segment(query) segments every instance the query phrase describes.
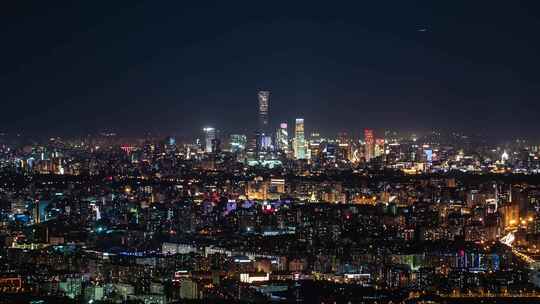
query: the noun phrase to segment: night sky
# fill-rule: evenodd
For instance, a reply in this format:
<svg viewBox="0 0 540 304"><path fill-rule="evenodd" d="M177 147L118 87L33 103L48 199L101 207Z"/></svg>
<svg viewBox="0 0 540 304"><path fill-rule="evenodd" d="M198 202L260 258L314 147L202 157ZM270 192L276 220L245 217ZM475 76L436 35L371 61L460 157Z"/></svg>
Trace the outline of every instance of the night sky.
<svg viewBox="0 0 540 304"><path fill-rule="evenodd" d="M295 117L305 117L307 131L315 129L329 135L344 129L359 135L363 128L413 130L439 129L465 131L491 135L540 138L540 10L535 1L401 1L218 1L75 1L8 1L1 6L0 89L0 130L10 132L71 135L110 130L126 134L153 132L190 135L209 124L226 132L252 133L256 125L257 89L271 89L270 122L276 126L282 120L292 123Z"/></svg>

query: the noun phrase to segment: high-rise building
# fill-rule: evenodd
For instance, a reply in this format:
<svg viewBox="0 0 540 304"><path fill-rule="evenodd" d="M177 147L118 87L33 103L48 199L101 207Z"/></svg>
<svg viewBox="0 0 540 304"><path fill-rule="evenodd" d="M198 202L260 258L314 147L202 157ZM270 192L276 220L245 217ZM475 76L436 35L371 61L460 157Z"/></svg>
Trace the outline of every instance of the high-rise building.
<svg viewBox="0 0 540 304"><path fill-rule="evenodd" d="M365 129L364 131L365 151L365 157L366 161L370 161L374 156L375 141L374 137L374 133L372 129Z"/></svg>
<svg viewBox="0 0 540 304"><path fill-rule="evenodd" d="M209 153L213 152L213 144L215 143L216 137L216 132L215 128L211 127L205 127L203 129L205 137L204 147L204 151L207 153Z"/></svg>
<svg viewBox="0 0 540 304"><path fill-rule="evenodd" d="M306 159L306 145L304 131L304 119L300 118L297 118L295 122L295 128L294 149L294 155L296 159Z"/></svg>
<svg viewBox="0 0 540 304"><path fill-rule="evenodd" d="M180 289L179 295L181 299L188 299L192 300L201 298L201 293L197 282L188 278L186 278L181 280Z"/></svg>
<svg viewBox="0 0 540 304"><path fill-rule="evenodd" d="M260 137L260 151L269 151L273 150L272 139L272 137L268 135L264 134Z"/></svg>
<svg viewBox="0 0 540 304"><path fill-rule="evenodd" d="M217 152L217 153L221 152L221 141L220 139L216 137L213 141L212 139L212 149L211 147L212 152Z"/></svg>
<svg viewBox="0 0 540 304"><path fill-rule="evenodd" d="M231 135L230 136L230 146L231 152L235 153L244 151L246 148L247 143L247 139L245 135L237 134L233 134Z"/></svg>
<svg viewBox="0 0 540 304"><path fill-rule="evenodd" d="M269 105L270 91L258 91L258 128L256 132L256 148L257 154L266 152L272 149L272 139L269 135L268 126L269 122L268 115Z"/></svg>
<svg viewBox="0 0 540 304"><path fill-rule="evenodd" d="M268 126L269 120L268 115L269 105L270 91L259 91L258 94L258 99L259 121L259 130L257 130L261 133L267 133L268 131Z"/></svg>
<svg viewBox="0 0 540 304"><path fill-rule="evenodd" d="M307 142L306 147L306 158L311 159L315 159L319 157L321 152L321 149L325 140L320 136L320 133L316 132L312 132L309 139L305 142Z"/></svg>
<svg viewBox="0 0 540 304"><path fill-rule="evenodd" d="M375 138L374 156L375 157L379 157L384 155L385 151L385 140L380 138L377 138L376 140Z"/></svg>
<svg viewBox="0 0 540 304"><path fill-rule="evenodd" d="M289 149L288 144L289 139L288 136L288 127L287 123L283 122L278 129L276 133L276 143L277 149L287 154Z"/></svg>
<svg viewBox="0 0 540 304"><path fill-rule="evenodd" d="M349 137L347 133L348 132L339 132L337 140L339 149L341 157L348 160L353 160L353 148L352 141Z"/></svg>

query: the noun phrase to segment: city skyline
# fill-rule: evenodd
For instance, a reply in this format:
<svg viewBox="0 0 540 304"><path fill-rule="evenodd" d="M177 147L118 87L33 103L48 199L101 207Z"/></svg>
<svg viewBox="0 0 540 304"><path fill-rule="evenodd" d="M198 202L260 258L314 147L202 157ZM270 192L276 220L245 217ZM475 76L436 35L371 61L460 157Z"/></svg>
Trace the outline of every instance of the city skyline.
<svg viewBox="0 0 540 304"><path fill-rule="evenodd" d="M377 139L374 135L374 130L370 128L342 129L336 133L329 132L320 129L318 125L312 126L306 131L303 118L293 118L295 135L291 138L288 137L288 121L281 121L276 127L269 121L271 106L270 99L271 91L265 90L259 90L256 95L257 105L256 113L257 119L257 125L254 130L242 130L247 134L239 134L238 130L225 130L217 128L215 124L205 124L203 128L192 134L179 134L175 132L160 132L152 134L152 132L136 134L135 137L143 136L180 136L180 138L204 142L204 149L207 153L212 152L221 145L221 141L229 136L237 136L235 145L247 147L247 139L253 140L254 146L250 148L263 153L273 150L288 151L290 147L297 158L296 149L309 148L306 143L296 146L297 138L296 129L299 125L301 142L314 136L318 137L323 136L324 140L338 138L345 136L348 141L356 139L366 144L366 158L369 159L382 153L377 147L384 146L384 142L389 135L412 139L435 134L446 136L456 135L465 136L473 136L475 141L480 140L486 143L497 144L507 143L516 140L527 140L523 137L503 138L492 136L485 136L485 134L461 133L454 130L446 130L434 129L427 131L410 131L383 129L376 130ZM134 136L129 134L108 130L103 130L97 133L88 133L83 136L89 136L99 134L111 135ZM22 137L28 140L35 140L40 138L26 134L15 133L10 136ZM246 142L240 144L238 136L242 136ZM47 134L42 134L41 139L48 138ZM288 146L288 141L292 141L292 147ZM54 134L60 137L68 134ZM0 133L4 137L10 134ZM382 140L382 144L375 143ZM175 137L167 137L171 140Z"/></svg>
<svg viewBox="0 0 540 304"><path fill-rule="evenodd" d="M189 303L346 303L391 304L540 303L540 73L539 6L536 2L422 1L247 1L84 1L60 2L27 0L6 2L1 9L0 88L0 303L170 304Z"/></svg>
<svg viewBox="0 0 540 304"><path fill-rule="evenodd" d="M205 125L200 129L191 134L181 133L177 131L169 132L163 130L156 132L144 132L136 134L123 133L119 130L103 130L94 133L78 134L74 136L90 136L98 134L133 137L148 136L179 136L185 140L203 140L206 152L212 152L216 144L220 145L222 139L228 136L242 136L253 141L255 150L262 153L266 150L283 149L287 150L289 147L284 148L283 142L292 141L292 150L295 151L297 134L288 139L288 120L283 120L274 126L269 118L271 109L270 96L272 91L264 90L258 90L256 95L257 109L252 115L256 115L257 124L252 131L244 128L240 133L239 130L224 130L211 123ZM446 130L436 129L416 131L397 129L380 128L376 130L377 138L374 138L374 128L365 128L341 129L336 132L329 132L316 125L306 130L304 126L304 118L292 118L295 129L300 121L301 137L309 139L313 136L328 138L339 138L345 134L349 141L354 138L369 145L367 159L380 152L375 151L375 141L384 140L390 134L410 139L437 134L445 136L455 135L472 137L485 143L498 144L506 143L516 140L530 140L530 138L515 136L508 138L503 138L495 136L487 136L481 133L461 132L452 129ZM1 131L0 135L8 138L19 137L30 140L49 138L51 136L44 133L38 136L16 132L10 134ZM53 135L60 137L64 136L71 137L75 135L63 132ZM246 134L238 134L244 132Z"/></svg>

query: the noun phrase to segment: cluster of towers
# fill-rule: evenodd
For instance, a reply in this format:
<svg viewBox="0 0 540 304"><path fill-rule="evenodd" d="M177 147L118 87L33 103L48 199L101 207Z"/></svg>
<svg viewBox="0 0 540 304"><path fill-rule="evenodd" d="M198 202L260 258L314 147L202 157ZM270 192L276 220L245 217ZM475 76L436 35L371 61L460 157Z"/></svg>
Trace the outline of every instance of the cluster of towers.
<svg viewBox="0 0 540 304"><path fill-rule="evenodd" d="M271 92L266 90L257 91L258 109L258 123L253 137L249 140L245 135L237 134L230 135L230 148L231 152L236 152L247 151L248 158L255 160L264 160L275 159L279 156L283 156L300 160L310 159L310 152L317 151L318 147L310 147L315 144L319 144L316 140L308 141L305 134L305 126L303 118L296 118L294 125L294 132L291 139L287 122L281 122L276 129L271 128L269 116ZM379 139L375 138L374 131L370 129L364 129L364 145L361 154L365 161L369 161L381 154ZM211 127L207 127L203 129L205 134L205 138L201 145L206 153L215 152L219 150L220 142L217 130ZM341 145L346 145L351 149L354 147L348 138L339 141ZM349 151L350 159L361 158L355 153Z"/></svg>
<svg viewBox="0 0 540 304"><path fill-rule="evenodd" d="M307 159L307 145L304 132L304 118L297 118L295 123L294 136L292 140L292 150L291 147L288 126L287 122L280 123L277 129L272 130L269 121L270 91L261 90L257 93L258 103L258 124L254 136L249 142L245 135L237 134L230 135L230 149L232 152L249 151L253 158L258 160L267 159L272 159L280 154L293 157L297 159ZM218 152L220 145L220 141L218 131L212 127L203 127L204 139L200 144L205 153Z"/></svg>
<svg viewBox="0 0 540 304"><path fill-rule="evenodd" d="M258 97L258 127L255 138L256 143L255 148L256 155L260 158L269 154L282 153L286 155L289 155L291 151L289 141L290 141L289 137L288 124L285 122L280 123L278 128L273 132L269 127L269 113L270 91L259 91L257 95ZM295 123L294 136L292 145L295 159L307 159L307 147L305 138L304 123L304 118L296 118Z"/></svg>

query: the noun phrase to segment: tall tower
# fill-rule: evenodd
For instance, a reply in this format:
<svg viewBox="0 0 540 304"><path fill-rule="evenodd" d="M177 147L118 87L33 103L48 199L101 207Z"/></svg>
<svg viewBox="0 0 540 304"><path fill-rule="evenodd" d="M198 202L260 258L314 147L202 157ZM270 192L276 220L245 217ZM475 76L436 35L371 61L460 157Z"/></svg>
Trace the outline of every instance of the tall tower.
<svg viewBox="0 0 540 304"><path fill-rule="evenodd" d="M259 124L258 128L259 128L258 132L263 133L267 133L268 131L268 126L269 120L268 115L269 105L270 91L259 91L258 94L258 100L259 120Z"/></svg>
<svg viewBox="0 0 540 304"><path fill-rule="evenodd" d="M268 117L270 91L259 91L257 97L258 95L258 127L256 131L256 138L255 142L256 146L256 151L259 156L263 155L269 150L272 145L271 140L271 136L269 136L268 127L269 120Z"/></svg>
<svg viewBox="0 0 540 304"><path fill-rule="evenodd" d="M211 127L207 127L203 128L205 139L204 145L205 143L204 149L206 153L210 153L213 152L213 144L216 139L216 132L215 128Z"/></svg>
<svg viewBox="0 0 540 304"><path fill-rule="evenodd" d="M365 150L365 157L366 161L369 161L374 157L375 147L374 133L372 129L366 129L364 130Z"/></svg>
<svg viewBox="0 0 540 304"><path fill-rule="evenodd" d="M353 148L352 141L349 137L347 133L348 132L341 132L339 133L338 134L338 142L340 150L342 153L344 158L349 160L353 160Z"/></svg>
<svg viewBox="0 0 540 304"><path fill-rule="evenodd" d="M304 119L302 118L297 118L295 122L295 129L294 150L294 155L296 159L306 159L306 147L304 131Z"/></svg>
<svg viewBox="0 0 540 304"><path fill-rule="evenodd" d="M285 153L286 155L288 152L288 143L289 139L288 134L288 126L286 122L282 122L276 133L276 143L277 149Z"/></svg>

